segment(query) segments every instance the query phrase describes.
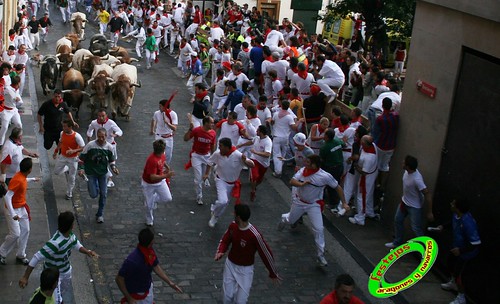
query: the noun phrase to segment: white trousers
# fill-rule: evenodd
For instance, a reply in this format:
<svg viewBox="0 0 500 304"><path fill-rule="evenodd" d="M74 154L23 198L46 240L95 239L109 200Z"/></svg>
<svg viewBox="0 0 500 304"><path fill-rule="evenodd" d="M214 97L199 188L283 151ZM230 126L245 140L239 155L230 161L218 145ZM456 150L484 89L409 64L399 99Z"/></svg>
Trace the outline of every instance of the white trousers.
<svg viewBox="0 0 500 304"><path fill-rule="evenodd" d="M1 112L0 113L1 126L0 131L0 145L3 145L5 141L6 134L8 130L10 122L12 122L15 126L16 127L22 128L22 124L20 116L17 108L13 108L13 110L9 110L5 109Z"/></svg>
<svg viewBox="0 0 500 304"><path fill-rule="evenodd" d="M76 176L78 165L78 158L76 157L67 157L60 155L58 155L54 168L54 174L57 175L62 174L64 171L64 167L67 166L69 170L67 176L66 174L67 186L67 194L72 194L73 188L74 190Z"/></svg>
<svg viewBox="0 0 500 304"><path fill-rule="evenodd" d="M331 87L338 88L342 87L343 83L343 82L335 80L331 78L323 78L323 79L316 80L319 87L320 87L322 92L327 96L331 96L336 95L338 94L334 92Z"/></svg>
<svg viewBox="0 0 500 304"><path fill-rule="evenodd" d="M348 172L345 176L343 188L345 197L347 204L353 197L357 197L358 185L360 176L358 172L356 170L354 175ZM345 213L345 211L341 202L340 201L337 208L339 212L344 213Z"/></svg>
<svg viewBox="0 0 500 304"><path fill-rule="evenodd" d="M137 39L135 48L137 56L140 58L142 58L142 49L145 42L145 41L141 39Z"/></svg>
<svg viewBox="0 0 500 304"><path fill-rule="evenodd" d="M54 291L55 299L57 304L60 304L64 302L64 304L73 304L75 303L73 294L72 281L72 276L71 265L70 268L67 272L63 273L60 273L59 278L58 285Z"/></svg>
<svg viewBox="0 0 500 304"><path fill-rule="evenodd" d="M216 218L219 218L224 212L229 202L231 196L231 192L234 186L234 184L230 184L221 179L216 177L215 179L217 192L217 199L211 206L211 210Z"/></svg>
<svg viewBox="0 0 500 304"><path fill-rule="evenodd" d="M404 67L404 61L395 61L395 68L394 66L395 73L403 73Z"/></svg>
<svg viewBox="0 0 500 304"><path fill-rule="evenodd" d="M107 29L107 24L105 23L100 22L99 25L99 31L102 36L106 31Z"/></svg>
<svg viewBox="0 0 500 304"><path fill-rule="evenodd" d="M10 213L6 207L2 206L8 228L8 233L3 244L0 247L0 256L6 257L12 250L17 244L18 248L16 253L16 257L21 258L26 257L26 249L30 231L29 218L26 209L23 207L14 209L15 213L20 217L17 221L12 218Z"/></svg>
<svg viewBox="0 0 500 304"><path fill-rule="evenodd" d="M191 156L191 159L192 167L194 171L194 180L195 188L197 199L202 199L203 195L203 191L202 190L203 186L203 182L202 178L205 172L209 157L210 157L210 153L209 153L205 155L201 155L193 152Z"/></svg>
<svg viewBox="0 0 500 304"><path fill-rule="evenodd" d="M254 265L248 266L243 266L237 265L232 262L227 258L225 264L223 275L223 304L234 304L232 303L242 304L247 303L251 288L253 280L254 270Z"/></svg>
<svg viewBox="0 0 500 304"><path fill-rule="evenodd" d="M154 51L148 50L146 47L145 51L146 59L146 63L147 67L150 67L153 62L155 61L156 57L156 52Z"/></svg>
<svg viewBox="0 0 500 304"><path fill-rule="evenodd" d="M34 48L38 48L40 41L40 36L38 32L36 33L29 33L31 43Z"/></svg>
<svg viewBox="0 0 500 304"><path fill-rule="evenodd" d="M223 106L227 98L227 95L221 96L219 96L214 93L213 96L213 110L214 116L216 115L217 110L221 109ZM218 117L214 117L215 118L220 118Z"/></svg>
<svg viewBox="0 0 500 304"><path fill-rule="evenodd" d="M66 7L59 7L62 16L63 22L67 23L66 22L70 19L70 7L69 5Z"/></svg>
<svg viewBox="0 0 500 304"><path fill-rule="evenodd" d="M288 144L288 138L286 137L274 137L273 139L272 154L274 167L274 171L277 175L282 173L283 161L278 158L282 158L281 157L285 158L286 153Z"/></svg>
<svg viewBox="0 0 500 304"><path fill-rule="evenodd" d="M116 47L119 39L120 37L120 33L119 33L114 32L110 34L110 40L111 40L110 45L111 49L113 47Z"/></svg>
<svg viewBox="0 0 500 304"><path fill-rule="evenodd" d="M153 212L157 207L157 202L163 203L167 203L172 201L172 196L169 188L165 180L159 182L154 184L150 184L142 180L141 184L143 189L143 193L145 197L145 202L144 202L146 218L146 224L153 224L154 220Z"/></svg>
<svg viewBox="0 0 500 304"><path fill-rule="evenodd" d="M195 96L194 86L198 83L202 83L203 80L203 76L201 75L195 75L191 74L186 84L187 87L189 92L190 92L193 97Z"/></svg>
<svg viewBox="0 0 500 304"><path fill-rule="evenodd" d="M354 217L357 223L363 225L365 224L365 218L367 214L370 217L376 216L375 215L373 203L374 202L373 197L376 181L377 176L378 174L378 170L373 173L365 176L366 180L366 186L364 187L360 186L362 177L360 177L360 182L358 183L357 204L357 213Z"/></svg>
<svg viewBox="0 0 500 304"><path fill-rule="evenodd" d="M294 224L303 214L307 213L311 223L315 241L317 249L317 255L319 256L324 254L325 243L323 221L322 216L321 209L320 205L316 203L308 204L302 202L296 197L292 197L292 202L290 212L282 215L282 221L288 224Z"/></svg>

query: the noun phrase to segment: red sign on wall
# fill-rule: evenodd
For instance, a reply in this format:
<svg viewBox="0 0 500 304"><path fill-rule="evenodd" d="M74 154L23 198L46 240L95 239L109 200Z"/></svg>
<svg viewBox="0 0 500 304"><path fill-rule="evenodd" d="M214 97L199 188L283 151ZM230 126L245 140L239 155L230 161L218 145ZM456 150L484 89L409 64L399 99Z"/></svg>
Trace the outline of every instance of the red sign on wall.
<svg viewBox="0 0 500 304"><path fill-rule="evenodd" d="M424 94L425 95L429 96L431 98L435 98L436 94L437 88L428 83L427 83L423 81L419 80L417 82L417 90Z"/></svg>

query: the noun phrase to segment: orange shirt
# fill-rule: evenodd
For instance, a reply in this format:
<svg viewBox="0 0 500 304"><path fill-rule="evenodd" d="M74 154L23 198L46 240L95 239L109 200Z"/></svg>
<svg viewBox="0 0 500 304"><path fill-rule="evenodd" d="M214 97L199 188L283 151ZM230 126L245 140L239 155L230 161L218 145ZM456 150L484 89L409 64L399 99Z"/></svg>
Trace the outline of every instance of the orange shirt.
<svg viewBox="0 0 500 304"><path fill-rule="evenodd" d="M22 172L17 172L12 178L9 184L9 185L8 189L14 192L14 194L12 198L12 204L14 209L23 207L26 203L27 181L26 176L21 173Z"/></svg>
<svg viewBox="0 0 500 304"><path fill-rule="evenodd" d="M70 149L74 150L79 148L79 147L75 139L76 135L76 131L71 134L67 134L64 132L62 132L61 139L61 155L70 158L76 157L78 154L78 152L73 153L69 155L66 154L66 151Z"/></svg>

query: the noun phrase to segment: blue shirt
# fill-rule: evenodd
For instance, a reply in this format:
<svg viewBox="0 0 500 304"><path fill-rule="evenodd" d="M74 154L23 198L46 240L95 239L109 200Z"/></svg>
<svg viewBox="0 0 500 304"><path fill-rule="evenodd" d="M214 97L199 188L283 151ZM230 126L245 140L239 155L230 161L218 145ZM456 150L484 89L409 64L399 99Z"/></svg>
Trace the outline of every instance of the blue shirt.
<svg viewBox="0 0 500 304"><path fill-rule="evenodd" d="M194 64L195 65L191 65L191 74L194 75L199 76L203 75L203 69L201 60L197 58Z"/></svg>
<svg viewBox="0 0 500 304"><path fill-rule="evenodd" d="M151 273L153 269L159 262L157 258L156 259L152 266L147 264L144 256L140 250L137 248L132 252L131 252L122 265L120 269L118 274L125 279L126 288L129 293L143 293L149 290L152 282L152 278Z"/></svg>
<svg viewBox="0 0 500 304"><path fill-rule="evenodd" d="M453 235L453 247L462 249L469 245L477 245L481 244L481 242L478 231L477 225L475 220L469 211L459 218L454 214L452 219ZM479 249L475 247L475 249L469 252L459 254L461 259L465 260L469 260L475 257L479 253Z"/></svg>
<svg viewBox="0 0 500 304"><path fill-rule="evenodd" d="M263 54L263 48L259 46L254 46L250 51L250 56L249 54L250 59L254 64L254 70L256 75L262 74L261 65L264 59Z"/></svg>
<svg viewBox="0 0 500 304"><path fill-rule="evenodd" d="M236 105L242 102L242 98L243 98L245 94L242 90L237 88L233 91L229 93L225 103L226 108L227 107L229 107L229 112L233 112Z"/></svg>

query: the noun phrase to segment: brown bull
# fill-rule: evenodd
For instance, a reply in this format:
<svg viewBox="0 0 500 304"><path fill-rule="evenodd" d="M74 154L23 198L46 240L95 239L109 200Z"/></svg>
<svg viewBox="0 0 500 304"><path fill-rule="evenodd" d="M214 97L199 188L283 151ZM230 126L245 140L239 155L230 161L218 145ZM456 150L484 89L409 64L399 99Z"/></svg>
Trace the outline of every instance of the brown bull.
<svg viewBox="0 0 500 304"><path fill-rule="evenodd" d="M125 63L129 64L134 61L139 61L138 59L131 57L126 49L122 47L115 47L111 49L110 48L109 54L116 57L121 63Z"/></svg>
<svg viewBox="0 0 500 304"><path fill-rule="evenodd" d="M132 101L134 97L135 91L135 87L141 87L141 84L133 83L128 76L124 75L120 75L116 81L112 85L112 118L116 120L116 115L119 114L127 118L127 121L130 117L129 112L132 105Z"/></svg>
<svg viewBox="0 0 500 304"><path fill-rule="evenodd" d="M71 47L65 44L62 44L57 46L56 51L56 56L58 59L60 63L59 74L60 77L62 73L62 72L66 72L71 67L72 63L73 54L71 52Z"/></svg>
<svg viewBox="0 0 500 304"><path fill-rule="evenodd" d="M72 23L72 27L73 33L77 34L79 38L83 40L84 38L84 33L86 21L86 17L84 13L78 12L76 12L72 14L70 22Z"/></svg>
<svg viewBox="0 0 500 304"><path fill-rule="evenodd" d="M82 40L84 40L79 38L78 34L68 33L70 34L66 34L65 37L66 38L71 41L72 52L74 53L77 50L81 48L80 45L80 41Z"/></svg>
<svg viewBox="0 0 500 304"><path fill-rule="evenodd" d="M107 108L108 106L110 87L114 82L112 78L111 79L106 71L102 70L96 75L88 81L89 87L90 85L91 90L95 92L90 96L92 97L91 102L92 116L95 110L96 105L100 108Z"/></svg>
<svg viewBox="0 0 500 304"><path fill-rule="evenodd" d="M69 106L75 109L76 113L75 117L78 118L79 116L79 109L83 101L83 96L85 95L89 96L88 92L84 92L85 84L83 76L80 71L70 68L64 75L62 80L63 88L64 99Z"/></svg>

